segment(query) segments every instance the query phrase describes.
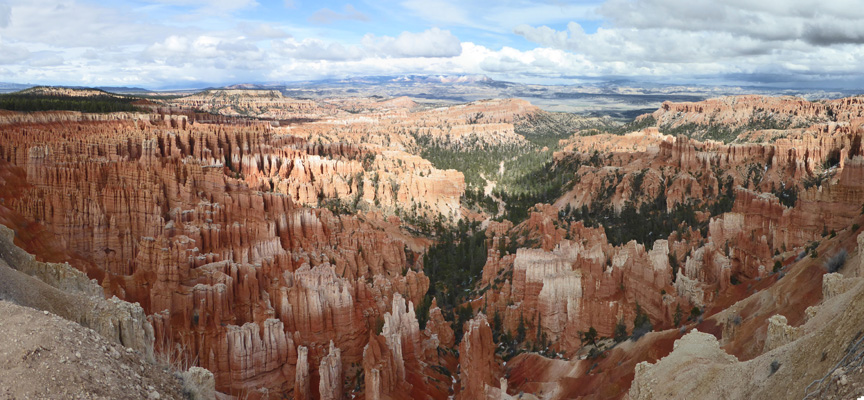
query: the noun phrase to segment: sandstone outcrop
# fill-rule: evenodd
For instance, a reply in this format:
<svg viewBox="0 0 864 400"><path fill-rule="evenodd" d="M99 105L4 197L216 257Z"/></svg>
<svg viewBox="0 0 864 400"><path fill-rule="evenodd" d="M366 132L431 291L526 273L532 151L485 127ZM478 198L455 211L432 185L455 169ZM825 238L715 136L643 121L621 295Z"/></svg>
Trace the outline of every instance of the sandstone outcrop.
<svg viewBox="0 0 864 400"><path fill-rule="evenodd" d="M636 365L634 381L629 392L629 397L634 400L639 399L683 398L689 396L708 395L729 396L727 389L730 385L725 385L715 380L712 385L706 382L694 379L693 376L706 377L738 362L736 358L724 352L720 347L716 338L712 335L694 330L675 342L673 353L652 365L644 361ZM661 379L669 382L664 385L653 384Z"/></svg>
<svg viewBox="0 0 864 400"><path fill-rule="evenodd" d="M779 315L775 315L768 319L769 324L765 341L765 350L766 352L782 346L795 340L799 334L798 329L795 328L788 325L786 317Z"/></svg>
<svg viewBox="0 0 864 400"><path fill-rule="evenodd" d="M610 245L601 229L584 227L580 222L568 226L571 239L563 239L564 233L551 233L541 220L553 220L558 217L553 207L536 213L517 228L528 238L540 231L550 249L519 249L509 263L502 266L497 258L497 250L491 250L483 276L498 276L499 272L508 269L512 270L512 280L507 281L497 289L488 291L483 295L490 312L499 312L507 329L514 334L521 317L529 332L537 332L545 336L552 348L562 351L572 351L581 347L580 333L595 328L601 336L612 336L616 325L622 320L631 331L637 302L655 323L662 323L671 317L670 306L674 309L673 300L662 295L661 291L672 291L672 268L669 264L669 244L664 240L655 242L651 251L634 241L616 248ZM502 236L495 236L491 241L504 240ZM532 341L539 341L543 338L532 335Z"/></svg>
<svg viewBox="0 0 864 400"><path fill-rule="evenodd" d="M319 395L322 400L338 400L342 398L343 376L343 368L341 360L341 350L335 347L331 341L328 354L322 358L318 369L319 377Z"/></svg>
<svg viewBox="0 0 864 400"><path fill-rule="evenodd" d="M492 339L492 331L484 314L480 313L465 324L465 335L459 347L460 361L460 372L459 377L461 384L461 389L459 393L459 398L466 399L485 399L486 387L499 385L500 373L498 363L495 358L495 344Z"/></svg>
<svg viewBox="0 0 864 400"><path fill-rule="evenodd" d="M183 387L185 392L188 393L191 400L207 400L216 398L215 381L212 372L203 368L193 366L186 371L182 373L184 386Z"/></svg>
<svg viewBox="0 0 864 400"><path fill-rule="evenodd" d="M308 349L304 346L299 346L297 349L297 366L295 374L294 393L294 400L304 400L311 399L312 395L310 391L310 383L308 353Z"/></svg>

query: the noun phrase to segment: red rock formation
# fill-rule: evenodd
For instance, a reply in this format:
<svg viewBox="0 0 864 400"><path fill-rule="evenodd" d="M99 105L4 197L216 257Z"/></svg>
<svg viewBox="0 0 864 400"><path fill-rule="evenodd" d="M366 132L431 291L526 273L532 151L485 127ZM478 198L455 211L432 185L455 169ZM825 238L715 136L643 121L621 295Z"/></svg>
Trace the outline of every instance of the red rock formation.
<svg viewBox="0 0 864 400"><path fill-rule="evenodd" d="M312 398L312 395L310 391L310 382L308 356L308 349L303 346L299 346L297 350L298 354L297 361L297 366L295 375L294 392L294 400L306 400Z"/></svg>
<svg viewBox="0 0 864 400"><path fill-rule="evenodd" d="M405 381L404 368L404 360L401 356L401 343L394 343L393 348L384 336L373 335L364 349L363 360L365 383L366 399L371 400L408 398L412 386Z"/></svg>
<svg viewBox="0 0 864 400"><path fill-rule="evenodd" d="M678 127L687 124L705 125L710 124L735 127L748 125L752 121L769 115L772 120L792 126L805 126L813 122L821 122L829 120L828 108L825 104L813 102L800 98L746 95L725 97L692 103L678 103L666 102L656 111L652 115L660 126Z"/></svg>
<svg viewBox="0 0 864 400"><path fill-rule="evenodd" d="M449 322L445 320L441 310L437 305L436 299L433 299L429 311L429 317L424 331L423 350L423 359L429 362L437 361L436 364L443 364L447 362L439 355L438 348L445 349L455 348L455 336Z"/></svg>
<svg viewBox="0 0 864 400"><path fill-rule="evenodd" d="M390 307L386 300L398 292L416 301L426 293L428 280L407 257L416 260L420 244L375 212L359 217L333 214L325 209L301 209L286 195L253 191L243 180L234 178L249 154L280 154L279 159L300 160L310 155L289 148L304 141L295 138L274 136L267 125L177 125L165 118L135 119L130 115L102 122L31 123L0 130L0 183L11 190L2 190L4 220L19 230L35 222L78 267L101 282L107 293L141 305L154 324L157 350L183 363L195 363L214 372L218 391L262 396L266 393L291 393L296 379L297 345L307 347L310 376L315 377L320 360L328 351L319 344L332 342L342 350L343 368L360 361L370 325ZM427 191L422 194L435 203L435 197ZM453 192L458 206L459 189ZM38 248L38 241L26 245Z"/></svg>
<svg viewBox="0 0 864 400"><path fill-rule="evenodd" d="M425 337L420 334L418 322L415 315L413 303L404 299L398 293L393 296L391 312L384 314L381 334L372 337L364 350L364 359L363 363L367 398L373 399L424 398L445 398L447 387L443 385L442 376L431 369L429 365L447 363L438 356L438 348L441 344L438 334L452 346L453 340L453 333L437 308L437 314L431 310Z"/></svg>
<svg viewBox="0 0 864 400"><path fill-rule="evenodd" d="M483 298L489 312L499 312L507 331L515 334L520 318L524 322L531 342L539 342L545 336L551 348L565 352L574 351L581 346L580 333L593 327L603 336L612 336L616 324L623 320L631 329L637 302L657 325L671 320L670 306L674 309L674 297L661 295L661 291L672 292L672 269L668 262L669 246L665 240L657 241L650 252L643 246L633 242L617 247L609 245L601 229L585 227L578 223L569 226L570 240L563 239L563 230L541 221L555 221L558 213L551 207L542 207L526 221L511 229L527 237L535 236L545 238L538 249L519 249L515 255L506 256L512 262L502 266L494 246L490 246L490 255L486 267L504 271L512 268L512 279L499 286L493 281ZM492 241L505 239L496 235ZM497 271L494 276L504 276ZM484 275L494 275L487 271Z"/></svg>
<svg viewBox="0 0 864 400"><path fill-rule="evenodd" d="M343 374L343 368L341 360L341 350L335 347L331 340L328 354L322 358L318 369L319 377L319 395L321 400L338 400L342 398Z"/></svg>
<svg viewBox="0 0 864 400"><path fill-rule="evenodd" d="M176 361L211 369L219 391L252 397L339 398L344 376L362 363L366 398L446 398L451 380L444 372L457 372L454 331L434 303L422 333L413 310L430 286L419 257L429 240L410 237L394 214L463 216L459 200L465 187L460 172L439 170L411 153L422 139L455 148L481 143L522 144L512 125L538 111L523 101L488 101L428 110L407 101L344 100L330 104L290 100L277 94L224 92L178 102L234 115L250 112L275 118L316 118L287 126L217 117L205 124L201 117L148 114L2 113L0 125L0 221L16 230L21 245L48 260L65 259L100 282L106 293L141 305L154 327L156 350ZM603 336L611 336L619 320L631 331L637 302L657 330L671 327L676 307L703 307L713 330L730 334L724 342L737 355L751 356L763 350L768 311L785 315L792 327L804 317L803 306L819 291L809 286L822 272L805 270L778 281L771 273L775 260L787 265L803 248L832 230L841 231L858 221L863 194L860 102L857 98L825 103L749 99L670 107L659 115L665 119L674 107L683 113L670 123L695 123L714 116L735 127L770 111L805 127L766 133L745 132L746 139L772 139L768 142L727 145L662 135L651 129L623 136L599 135L573 138L555 158L560 162L581 162L573 189L552 205L538 205L522 224L489 222L487 262L472 306L503 318L503 330L513 334L522 318L531 342L551 341L551 350L573 357L582 344L578 333L593 327ZM669 352L677 329L651 335L642 343L621 345L597 362L605 373L592 372L590 361L569 363L526 354L508 364L510 390L540 392L552 386L561 397L579 397L605 383L614 397L626 391L636 360L652 360ZM608 207L615 212L662 198L667 212L684 203L703 207L694 218L698 222L654 243L610 245L603 229L561 219L558 212L567 207ZM467 324L458 362L463 398L481 398L490 392L504 396L495 348L487 318L481 314ZM785 289L766 303L749 300L761 312L739 326L731 314L715 321L710 314L774 284ZM735 196L730 213L710 215L711 201ZM797 203L783 202L768 192L796 188ZM674 281L670 257L681 264ZM839 122L819 122L831 111Z"/></svg>
<svg viewBox="0 0 864 400"><path fill-rule="evenodd" d="M495 344L492 339L492 332L484 314L480 313L465 324L465 335L460 344L460 375L461 389L458 397L462 399L480 399L485 398L486 386L498 386L500 376L500 368L495 355Z"/></svg>

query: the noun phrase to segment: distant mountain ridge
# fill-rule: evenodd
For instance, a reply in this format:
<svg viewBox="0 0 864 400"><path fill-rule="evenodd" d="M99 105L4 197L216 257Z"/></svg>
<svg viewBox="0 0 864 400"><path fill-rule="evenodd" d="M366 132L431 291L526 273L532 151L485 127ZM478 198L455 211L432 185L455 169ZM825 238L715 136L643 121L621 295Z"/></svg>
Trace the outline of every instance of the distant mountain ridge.
<svg viewBox="0 0 864 400"><path fill-rule="evenodd" d="M35 86L31 84L22 84L6 82L0 82L0 93L13 92L23 90Z"/></svg>
<svg viewBox="0 0 864 400"><path fill-rule="evenodd" d="M282 87L292 87L330 85L369 85L392 84L413 84L417 83L430 84L464 84L487 83L508 83L510 82L497 81L485 75L449 75L445 74L437 75L424 75L410 74L408 75L391 75L325 79L306 81L258 83L243 83L225 86L224 89L270 89Z"/></svg>

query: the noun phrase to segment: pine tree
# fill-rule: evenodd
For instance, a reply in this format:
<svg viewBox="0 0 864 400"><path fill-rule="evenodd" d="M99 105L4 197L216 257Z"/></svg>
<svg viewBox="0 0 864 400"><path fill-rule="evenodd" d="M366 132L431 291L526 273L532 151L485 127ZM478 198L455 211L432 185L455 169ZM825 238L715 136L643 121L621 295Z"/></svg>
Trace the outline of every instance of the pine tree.
<svg viewBox="0 0 864 400"><path fill-rule="evenodd" d="M525 339L526 333L526 328L523 316L520 312L519 322L518 323L516 340L518 343L522 343Z"/></svg>
<svg viewBox="0 0 864 400"><path fill-rule="evenodd" d="M626 324L624 322L621 318L616 325L614 333L614 338L615 342L619 343L625 341L628 337Z"/></svg>
<svg viewBox="0 0 864 400"><path fill-rule="evenodd" d="M583 344L595 345L598 338L598 333L595 328L591 326L588 331L581 334L581 340Z"/></svg>

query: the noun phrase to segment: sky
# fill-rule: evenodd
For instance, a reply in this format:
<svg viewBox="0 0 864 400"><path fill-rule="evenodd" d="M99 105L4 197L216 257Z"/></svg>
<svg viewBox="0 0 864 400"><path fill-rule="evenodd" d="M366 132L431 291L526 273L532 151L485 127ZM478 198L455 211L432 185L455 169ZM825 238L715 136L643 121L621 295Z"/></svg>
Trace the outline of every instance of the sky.
<svg viewBox="0 0 864 400"><path fill-rule="evenodd" d="M586 1L460 0L353 0L349 2L324 0L0 0L0 82L97 86L130 86L154 89L191 88L240 83L272 83L348 77L416 74L485 75L495 79L526 83L577 84L590 81L619 80L689 84L739 84L856 89L864 87L864 11L861 0L590 0Z"/></svg>

